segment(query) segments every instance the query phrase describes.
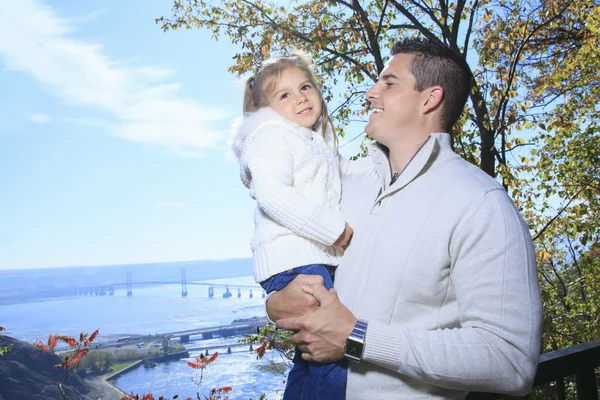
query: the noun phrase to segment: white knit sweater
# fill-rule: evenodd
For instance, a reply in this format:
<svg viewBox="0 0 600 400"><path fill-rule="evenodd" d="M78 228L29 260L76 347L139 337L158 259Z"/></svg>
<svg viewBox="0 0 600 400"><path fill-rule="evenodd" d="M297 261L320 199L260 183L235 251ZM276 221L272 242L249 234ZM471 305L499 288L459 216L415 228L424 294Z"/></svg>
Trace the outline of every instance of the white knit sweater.
<svg viewBox="0 0 600 400"><path fill-rule="evenodd" d="M341 178L338 154L333 150L333 134L330 130L325 140L320 132L315 132L287 120L271 109L266 107L245 117L234 139L233 149L240 163L241 180L250 191L250 196L257 201L254 217L255 229L251 244L255 281L260 282L278 273L300 266L318 263L332 265L339 264L332 245L342 233L345 227L345 219L340 210Z"/></svg>
<svg viewBox="0 0 600 400"><path fill-rule="evenodd" d="M449 134L432 134L391 187L390 167L385 151L375 144L370 150L371 170L348 175L344 180L343 211L355 231L353 239L338 268L335 283L340 299L356 316L369 321L363 362L350 365L347 388L347 399L462 399L469 391L493 391L522 394L530 388L536 369L540 347L541 329L541 305L534 250L528 229L515 206L499 184L476 167L467 162L451 151Z"/></svg>

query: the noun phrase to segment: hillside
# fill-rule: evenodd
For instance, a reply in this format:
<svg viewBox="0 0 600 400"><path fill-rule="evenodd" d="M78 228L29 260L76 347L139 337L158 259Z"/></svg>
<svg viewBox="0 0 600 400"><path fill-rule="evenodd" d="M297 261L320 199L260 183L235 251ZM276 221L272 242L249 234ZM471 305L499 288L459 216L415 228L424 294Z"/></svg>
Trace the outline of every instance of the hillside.
<svg viewBox="0 0 600 400"><path fill-rule="evenodd" d="M62 400L62 396L51 380L59 380L63 370L51 368L59 362L59 358L51 354L41 353L38 349L31 345L6 336L0 336L0 347L13 345L12 349L6 354L0 357L0 400ZM64 388L69 400L95 400L104 397L102 388L92 385L75 375L69 378Z"/></svg>

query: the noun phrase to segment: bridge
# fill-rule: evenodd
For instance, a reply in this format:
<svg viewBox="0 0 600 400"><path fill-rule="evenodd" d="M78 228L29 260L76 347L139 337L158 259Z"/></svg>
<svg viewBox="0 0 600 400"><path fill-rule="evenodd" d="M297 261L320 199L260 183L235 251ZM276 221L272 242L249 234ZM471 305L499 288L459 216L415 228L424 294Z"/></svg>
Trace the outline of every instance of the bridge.
<svg viewBox="0 0 600 400"><path fill-rule="evenodd" d="M232 349L239 348L247 348L249 352L253 352L254 348L253 344L243 343L234 343L230 344L224 344L208 346L190 347L186 347L191 357L193 356L191 351L197 351L200 353L204 353L205 356L209 356L216 350L226 349L226 352L229 354L233 353Z"/></svg>
<svg viewBox="0 0 600 400"><path fill-rule="evenodd" d="M233 336L245 333L255 332L257 328L266 325L269 320L265 317L261 318L255 317L254 318L234 320L231 324L218 326L201 328L172 332L164 336L171 338L176 337L180 338L181 343L189 343L191 335L192 336L202 335L202 339L211 339L215 335L223 337L229 336Z"/></svg>
<svg viewBox="0 0 600 400"><path fill-rule="evenodd" d="M222 325L170 332L152 335L132 335L104 342L98 344L98 347L119 347L151 340L156 340L162 338L179 338L181 343L189 343L192 336L201 336L202 340L215 338L213 336L227 337L256 332L257 329L267 324L269 320L265 317L253 317L251 318L243 318L237 319L226 325ZM200 346L194 349L202 349L206 350L227 347L237 347L239 344L231 345L224 345L205 346ZM65 351L70 350L66 347Z"/></svg>
<svg viewBox="0 0 600 400"><path fill-rule="evenodd" d="M208 286L208 298L215 298L215 288L223 291L222 298L232 298L236 292L238 298L242 298L242 292L248 291L249 298L253 298L255 292L260 293L261 297L265 299L266 295L261 286L255 285L219 284L204 282L187 282L185 269L181 269L181 281L149 281L133 282L131 276L131 272L127 272L127 281L123 283L115 283L92 286L85 286L59 289L56 294L61 295L82 295L97 296L114 295L116 288L125 288L127 292L127 296L133 296L133 286L139 286L137 287L176 284L181 284L181 297L187 297L188 294L187 285Z"/></svg>

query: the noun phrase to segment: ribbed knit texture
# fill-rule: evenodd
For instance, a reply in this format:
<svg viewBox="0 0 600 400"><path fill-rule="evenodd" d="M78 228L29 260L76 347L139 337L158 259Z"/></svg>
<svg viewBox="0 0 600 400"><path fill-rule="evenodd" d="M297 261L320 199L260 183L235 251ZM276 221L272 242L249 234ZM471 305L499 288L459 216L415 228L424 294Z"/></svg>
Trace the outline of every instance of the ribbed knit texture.
<svg viewBox="0 0 600 400"><path fill-rule="evenodd" d="M533 244L525 223L499 183L451 151L449 134L433 134L393 185L389 186L390 176L389 163L384 151L376 145L370 148L371 170L349 174L344 180L343 210L348 222L355 230L354 237L337 270L335 285L341 301L359 318L369 321L363 363L350 365L346 399L457 399L474 390L520 394L527 392L533 380L539 355L541 332L541 304Z"/></svg>
<svg viewBox="0 0 600 400"><path fill-rule="evenodd" d="M278 273L299 266L315 263L337 265L338 261L331 246L344 231L345 219L340 210L341 182L339 156L332 148L333 131L324 139L321 134L286 120L270 108L264 108L245 117L234 140L234 151L239 159L241 180L250 189L250 195L258 202L254 214L255 230L251 245L253 253L254 275L258 283Z"/></svg>

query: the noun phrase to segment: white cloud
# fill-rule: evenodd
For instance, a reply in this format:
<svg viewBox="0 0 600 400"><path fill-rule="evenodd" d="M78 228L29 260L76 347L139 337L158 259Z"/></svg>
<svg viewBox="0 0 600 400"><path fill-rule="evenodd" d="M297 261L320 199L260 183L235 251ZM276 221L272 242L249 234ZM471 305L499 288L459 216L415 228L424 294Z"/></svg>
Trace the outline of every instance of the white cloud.
<svg viewBox="0 0 600 400"><path fill-rule="evenodd" d="M201 149L217 147L220 142L227 139L228 133L213 127L214 123L231 116L220 109L200 104L193 99L178 95L179 84L167 80L174 78L174 71L150 66L130 67L106 56L101 45L78 40L72 37L76 31L77 26L71 26L73 19L68 21L55 13L53 9L37 0L20 0L0 2L0 54L4 59L8 69L25 72L50 88L55 95L67 103L102 110L112 118L106 125L111 133L128 140L167 146L182 153L189 152L196 153ZM38 117L34 122L48 122Z"/></svg>
<svg viewBox="0 0 600 400"><path fill-rule="evenodd" d="M51 121L54 119L53 117L45 114L37 113L35 114L30 114L29 116L29 120L35 123L43 124Z"/></svg>

